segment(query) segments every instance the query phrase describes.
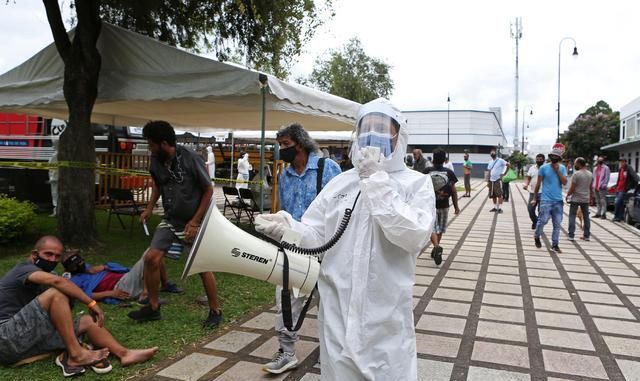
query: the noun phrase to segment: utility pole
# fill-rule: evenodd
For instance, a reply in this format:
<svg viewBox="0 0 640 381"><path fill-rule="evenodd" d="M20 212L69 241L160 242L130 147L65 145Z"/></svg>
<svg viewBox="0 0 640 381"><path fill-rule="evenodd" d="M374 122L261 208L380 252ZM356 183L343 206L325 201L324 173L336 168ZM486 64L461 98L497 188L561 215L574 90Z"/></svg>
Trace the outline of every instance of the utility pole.
<svg viewBox="0 0 640 381"><path fill-rule="evenodd" d="M447 100L447 158L449 158L450 144L450 97L448 93Z"/></svg>
<svg viewBox="0 0 640 381"><path fill-rule="evenodd" d="M516 17L515 22L511 24L511 36L515 41L516 50L515 69L515 116L514 133L515 131L514 140L514 150L518 150L519 141L518 137L518 133L519 95L519 41L522 37L522 22L521 17Z"/></svg>

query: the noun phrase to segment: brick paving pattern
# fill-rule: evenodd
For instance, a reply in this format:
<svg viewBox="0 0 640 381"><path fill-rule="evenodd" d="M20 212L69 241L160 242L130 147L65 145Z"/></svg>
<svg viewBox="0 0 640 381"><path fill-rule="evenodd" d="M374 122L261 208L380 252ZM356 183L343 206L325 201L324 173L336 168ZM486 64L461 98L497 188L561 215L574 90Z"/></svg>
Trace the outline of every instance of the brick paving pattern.
<svg viewBox="0 0 640 381"><path fill-rule="evenodd" d="M420 381L445 380L640 380L640 231L628 225L600 220L593 221L591 242L566 240L568 208L564 218L560 244L563 254L551 254L549 240L544 236L542 249L535 248L525 202L526 195L519 182L511 185L512 199L503 208L504 214L490 213L491 203L481 182L475 181L472 198L461 198L461 214L450 218L450 225L442 243L446 258L440 267L435 266L428 251L420 255L417 263L414 293L414 317L416 328L419 374ZM273 331L274 308L256 313L218 333L210 342L148 378L156 380L320 380L316 306L305 321L296 350L301 364L297 369L279 376L265 375L260 368L279 347ZM550 222L545 228L546 235L552 231Z"/></svg>

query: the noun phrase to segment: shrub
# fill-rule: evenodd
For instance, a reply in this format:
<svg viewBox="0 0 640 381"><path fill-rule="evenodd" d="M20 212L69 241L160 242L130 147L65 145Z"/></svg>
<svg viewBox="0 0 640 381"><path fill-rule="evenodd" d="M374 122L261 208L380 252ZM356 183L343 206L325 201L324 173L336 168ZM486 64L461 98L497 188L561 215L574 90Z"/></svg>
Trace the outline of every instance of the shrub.
<svg viewBox="0 0 640 381"><path fill-rule="evenodd" d="M5 244L19 237L24 233L35 218L35 206L28 201L22 202L3 194L0 194L0 244Z"/></svg>

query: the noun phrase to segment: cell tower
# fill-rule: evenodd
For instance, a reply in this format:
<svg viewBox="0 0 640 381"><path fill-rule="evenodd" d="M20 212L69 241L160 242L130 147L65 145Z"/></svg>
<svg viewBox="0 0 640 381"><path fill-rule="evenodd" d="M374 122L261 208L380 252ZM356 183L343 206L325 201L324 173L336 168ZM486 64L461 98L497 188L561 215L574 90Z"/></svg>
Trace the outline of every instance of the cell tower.
<svg viewBox="0 0 640 381"><path fill-rule="evenodd" d="M519 151L518 124L519 102L519 41L522 37L522 22L521 17L516 17L515 22L511 23L511 36L515 41L515 48L516 52L515 57L515 118L514 133L515 131L514 140L514 151Z"/></svg>

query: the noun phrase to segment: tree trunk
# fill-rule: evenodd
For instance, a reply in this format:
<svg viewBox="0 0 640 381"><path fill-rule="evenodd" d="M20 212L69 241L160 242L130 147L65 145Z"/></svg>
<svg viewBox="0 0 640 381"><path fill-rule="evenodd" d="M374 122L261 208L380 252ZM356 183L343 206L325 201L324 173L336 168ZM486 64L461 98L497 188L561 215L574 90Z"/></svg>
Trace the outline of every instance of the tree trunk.
<svg viewBox="0 0 640 381"><path fill-rule="evenodd" d="M75 3L78 22L73 41L69 41L62 22L57 0L43 0L57 48L65 64L63 92L69 111L68 125L60 139L58 158L63 165L67 161L69 166L61 166L59 174L58 225L59 234L65 244L75 246L87 246L97 243L97 232L94 203L95 199L94 169L89 166L95 165L95 144L90 120L93 106L97 96L98 77L100 69L101 58L96 46L101 27L98 11L99 2L95 0L84 0Z"/></svg>

